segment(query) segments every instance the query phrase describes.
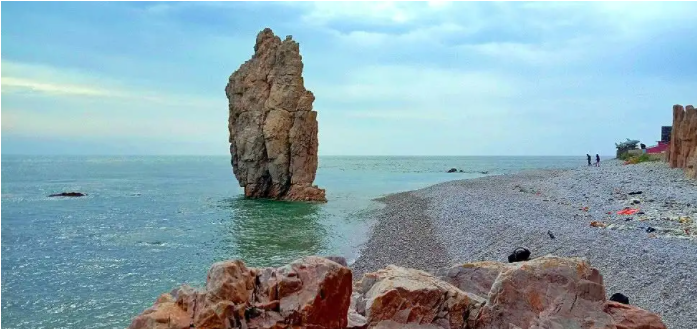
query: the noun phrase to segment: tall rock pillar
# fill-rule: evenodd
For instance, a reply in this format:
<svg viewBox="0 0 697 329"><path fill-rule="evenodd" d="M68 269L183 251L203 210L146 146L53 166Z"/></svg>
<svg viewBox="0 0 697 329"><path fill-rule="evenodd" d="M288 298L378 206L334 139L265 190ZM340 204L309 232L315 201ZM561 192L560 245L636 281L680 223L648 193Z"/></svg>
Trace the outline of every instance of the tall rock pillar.
<svg viewBox="0 0 697 329"><path fill-rule="evenodd" d="M302 58L299 52L299 44L288 35L282 42L270 29L266 28L257 35L253 56L231 75L225 90L229 103L229 140L233 171L246 196L250 198L267 198L294 201L315 201L326 202L325 191L313 185L318 164L318 128L317 113L311 109L315 96L304 87Z"/></svg>

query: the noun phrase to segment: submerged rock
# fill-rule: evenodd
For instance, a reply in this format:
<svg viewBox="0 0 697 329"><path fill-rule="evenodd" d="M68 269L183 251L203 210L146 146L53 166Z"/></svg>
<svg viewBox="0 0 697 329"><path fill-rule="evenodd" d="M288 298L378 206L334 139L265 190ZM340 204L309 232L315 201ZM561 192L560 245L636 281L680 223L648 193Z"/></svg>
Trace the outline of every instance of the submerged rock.
<svg viewBox="0 0 697 329"><path fill-rule="evenodd" d="M225 90L229 103L229 140L233 171L246 196L252 198L267 198L296 201L326 201L325 191L313 185L318 164L318 131L317 112L313 111L312 104L315 99L313 93L305 89L302 75L303 65L298 44L289 36L283 41L267 28L258 34L252 58L244 63L230 77Z"/></svg>
<svg viewBox="0 0 697 329"><path fill-rule="evenodd" d="M79 197L86 196L86 194L79 192L61 192L63 193L52 194L47 197Z"/></svg>

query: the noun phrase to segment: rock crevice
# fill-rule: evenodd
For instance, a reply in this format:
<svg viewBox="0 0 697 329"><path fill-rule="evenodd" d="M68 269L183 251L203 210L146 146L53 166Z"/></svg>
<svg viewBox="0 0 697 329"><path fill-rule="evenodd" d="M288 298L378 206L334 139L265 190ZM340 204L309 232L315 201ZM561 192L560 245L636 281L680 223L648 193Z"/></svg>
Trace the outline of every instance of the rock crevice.
<svg viewBox="0 0 697 329"><path fill-rule="evenodd" d="M313 185L318 164L318 129L317 112L313 110L314 95L304 87L302 58L299 52L299 45L289 36L283 41L267 28L258 34L252 58L244 63L230 77L225 90L229 103L229 136L231 161L234 173L247 198L266 198L295 201L326 201L325 191Z"/></svg>

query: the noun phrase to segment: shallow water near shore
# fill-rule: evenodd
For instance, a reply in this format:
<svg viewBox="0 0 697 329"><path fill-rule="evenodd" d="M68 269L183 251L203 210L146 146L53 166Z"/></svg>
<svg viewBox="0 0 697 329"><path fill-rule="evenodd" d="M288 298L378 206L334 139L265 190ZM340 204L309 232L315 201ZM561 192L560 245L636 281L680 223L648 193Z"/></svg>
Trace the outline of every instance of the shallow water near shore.
<svg viewBox="0 0 697 329"><path fill-rule="evenodd" d="M241 257L249 266L278 266L305 255L344 255L351 261L356 258L359 245L368 239L369 221L365 215L367 211L381 205L371 199L388 194L421 188L444 181L477 177L517 172L526 169L579 167L584 164L585 156L573 157L321 157L316 184L327 190L328 204L306 204L243 199L226 156L195 157L191 156L110 157L106 156L4 156L2 161L2 322L5 328L126 328L132 317L151 305L158 295L182 283L201 285L212 262ZM85 198L48 198L47 194L76 190L88 194ZM464 173L445 173L451 167L462 169Z"/></svg>

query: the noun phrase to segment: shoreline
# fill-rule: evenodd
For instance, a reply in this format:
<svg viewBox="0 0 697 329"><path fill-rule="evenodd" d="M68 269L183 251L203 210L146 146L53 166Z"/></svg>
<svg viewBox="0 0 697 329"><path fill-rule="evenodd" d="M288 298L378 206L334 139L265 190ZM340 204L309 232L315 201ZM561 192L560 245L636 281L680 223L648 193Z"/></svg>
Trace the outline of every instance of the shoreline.
<svg viewBox="0 0 697 329"><path fill-rule="evenodd" d="M417 190L393 194L376 199L386 206L371 213L375 220L368 241L358 250L359 257L351 266L355 278L361 278L362 274L392 264L434 272L438 268L474 261L488 260L503 261L512 250L520 246L530 249L534 258L550 254L567 257L585 257L604 274L608 297L618 291L630 297L630 303L661 315L668 328L697 328L697 319L691 319L689 314L697 314L697 304L692 300L697 294L694 277L697 273L697 242L694 230L682 235L680 229L693 229L697 214L697 182L685 179L682 170L668 168L665 163L648 163L626 166L615 160L602 162L600 167L581 167L573 169L535 170L441 183ZM615 213L625 207L639 208L645 214L621 215ZM592 221L602 223L607 227L590 227ZM627 194L638 191L643 193L636 195ZM656 231L645 231L650 226ZM683 224L677 220L690 220Z"/></svg>

